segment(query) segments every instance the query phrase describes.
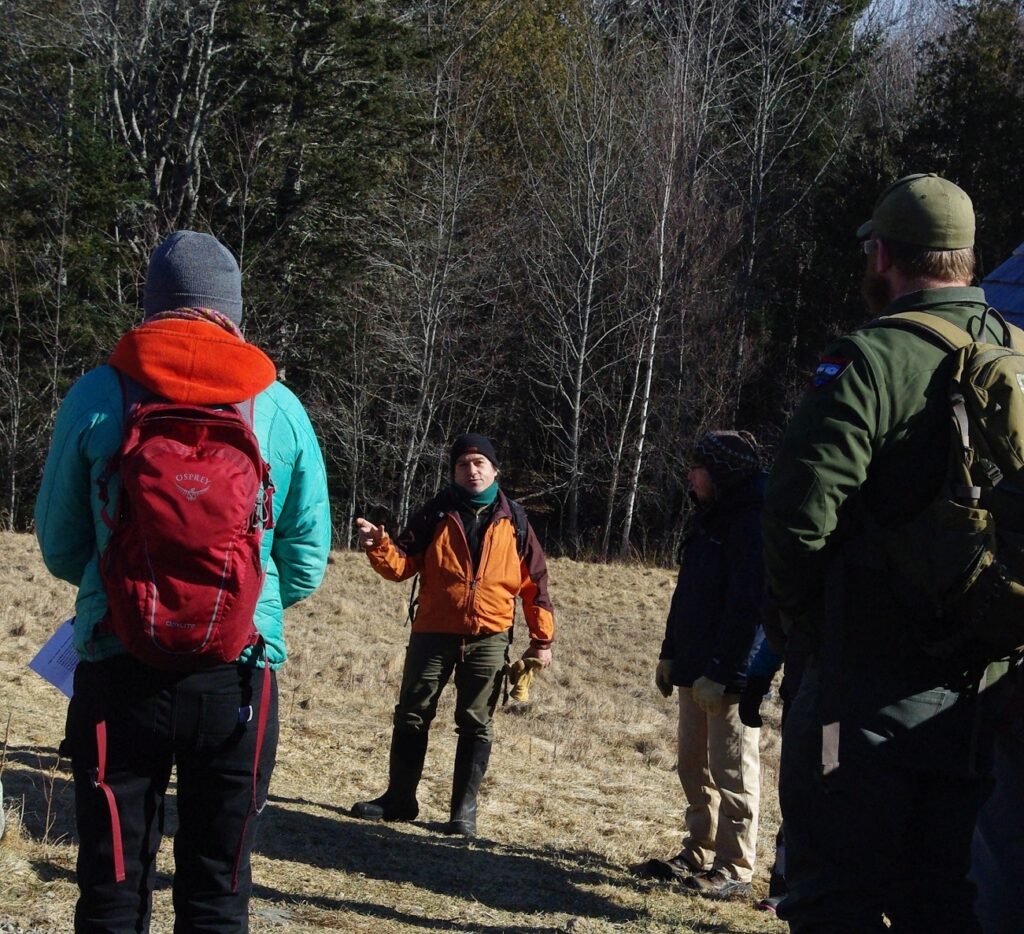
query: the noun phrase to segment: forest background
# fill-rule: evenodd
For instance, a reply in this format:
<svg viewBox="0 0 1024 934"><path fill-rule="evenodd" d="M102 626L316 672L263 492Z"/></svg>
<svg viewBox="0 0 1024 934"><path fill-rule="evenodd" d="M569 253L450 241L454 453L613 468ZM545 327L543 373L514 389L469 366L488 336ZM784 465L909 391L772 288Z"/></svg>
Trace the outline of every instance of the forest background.
<svg viewBox="0 0 1024 934"><path fill-rule="evenodd" d="M962 184L975 201L981 275L1001 263L1024 236L1024 4L1010 0L915 2L846 0L0 0L0 528L27 529L56 408L75 378L110 354L118 335L140 321L139 296L148 252L167 232L184 227L211 231L234 251L243 269L246 336L266 349L311 413L328 460L338 545L350 545L353 516L363 514L394 527L447 478L446 442L461 431L479 429L499 440L505 489L524 501L549 550L575 557L665 559L672 555L686 510L685 464L694 439L713 426L751 429L770 451L829 336L863 319L856 229L887 182L911 171L936 171Z"/></svg>

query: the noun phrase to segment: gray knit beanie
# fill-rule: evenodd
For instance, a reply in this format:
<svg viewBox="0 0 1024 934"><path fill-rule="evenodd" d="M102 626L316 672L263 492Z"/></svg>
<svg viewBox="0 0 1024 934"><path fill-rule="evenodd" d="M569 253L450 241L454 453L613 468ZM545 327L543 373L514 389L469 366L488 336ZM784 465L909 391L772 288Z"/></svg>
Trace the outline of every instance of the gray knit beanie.
<svg viewBox="0 0 1024 934"><path fill-rule="evenodd" d="M211 235L188 230L180 230L171 234L153 250L149 262L144 293L144 309L146 318L159 312L190 307L211 308L231 319L237 325L241 323L242 314L241 277L238 265L230 251Z"/></svg>

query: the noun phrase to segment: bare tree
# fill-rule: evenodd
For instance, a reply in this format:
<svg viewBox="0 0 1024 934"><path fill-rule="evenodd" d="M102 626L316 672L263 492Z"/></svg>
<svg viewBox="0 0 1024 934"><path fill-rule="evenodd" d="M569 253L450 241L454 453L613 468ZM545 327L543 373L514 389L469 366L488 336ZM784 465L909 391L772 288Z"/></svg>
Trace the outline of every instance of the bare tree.
<svg viewBox="0 0 1024 934"><path fill-rule="evenodd" d="M759 0L745 5L735 32L740 51L733 94L727 108L737 157L722 163L723 177L742 207L743 219L742 259L737 297L740 324L736 342L736 395L733 413L738 410L746 356L748 310L755 301L755 271L766 235L799 206L841 150L852 127L859 87L854 81L845 87L839 82L851 66L852 23L845 21L830 4L801 7L797 16L788 0ZM799 188L782 181L793 157L814 138L825 153L799 177ZM769 217L765 211L770 202L773 209ZM785 199L770 196L785 192Z"/></svg>
<svg viewBox="0 0 1024 934"><path fill-rule="evenodd" d="M409 178L398 188L394 212L385 213L378 234L385 248L368 257L368 265L384 300L372 324L380 351L394 372L392 385L382 390L381 406L388 414L389 434L397 465L393 509L397 522L404 522L412 507L425 457L440 463L441 442L466 422L483 401L483 394L474 387L493 364L485 351L475 357L465 352L472 342L474 315L487 301L479 292L479 267L498 252L493 246L502 231L473 223L488 216L484 207L492 193L492 182L477 152L482 117L490 92L489 86L464 75L466 47L479 35L483 23L506 3L499 0L481 7L455 1L429 5L428 35L443 53L436 57L429 89L433 131L429 150L413 159Z"/></svg>
<svg viewBox="0 0 1024 934"><path fill-rule="evenodd" d="M160 213L157 231L147 232L150 242L163 230L191 226L197 210L204 172L206 129L244 84L244 79L229 90L218 78L217 66L227 50L218 39L218 21L222 11L222 0L148 0L127 5L118 0L85 0L81 6L85 26L84 37L93 55L106 64L109 114L113 127L134 170L148 185L150 200Z"/></svg>
<svg viewBox="0 0 1024 934"><path fill-rule="evenodd" d="M585 477L584 448L601 376L622 361L622 350L615 345L626 325L636 316L636 310L623 305L615 282L628 272L628 251L622 250L627 217L629 172L637 156L638 127L626 120L625 52L611 57L590 25L582 27L565 64L565 83L557 95L549 95L542 108L530 101L518 116L518 132L527 169L525 210L531 212L534 223L523 221L530 238L522 240L522 258L537 319L530 335L531 376L541 425L554 443L554 469L565 489L565 535L572 548L578 549L580 536L580 499Z"/></svg>

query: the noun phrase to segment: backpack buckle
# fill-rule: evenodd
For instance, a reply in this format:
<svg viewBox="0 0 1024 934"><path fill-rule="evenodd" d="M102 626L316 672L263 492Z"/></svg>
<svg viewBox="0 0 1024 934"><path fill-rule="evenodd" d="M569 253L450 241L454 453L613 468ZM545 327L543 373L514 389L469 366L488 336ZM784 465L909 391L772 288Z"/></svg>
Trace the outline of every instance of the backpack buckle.
<svg viewBox="0 0 1024 934"><path fill-rule="evenodd" d="M990 485L994 487L1002 481L1003 477L1003 473L994 462L987 460L983 460L979 462L979 466L987 479Z"/></svg>
<svg viewBox="0 0 1024 934"><path fill-rule="evenodd" d="M252 520L252 526L254 529L262 527L267 528L271 527L268 518L271 514L271 508L273 487L261 486L254 505Z"/></svg>

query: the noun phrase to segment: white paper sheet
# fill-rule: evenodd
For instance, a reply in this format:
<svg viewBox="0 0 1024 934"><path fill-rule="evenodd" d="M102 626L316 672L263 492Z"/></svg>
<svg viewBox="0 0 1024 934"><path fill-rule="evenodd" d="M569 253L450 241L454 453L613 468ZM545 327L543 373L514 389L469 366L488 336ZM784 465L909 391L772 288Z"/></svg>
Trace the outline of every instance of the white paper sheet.
<svg viewBox="0 0 1024 934"><path fill-rule="evenodd" d="M29 663L28 667L56 687L70 699L73 692L73 677L79 658L73 644L73 631L74 617L63 623Z"/></svg>

